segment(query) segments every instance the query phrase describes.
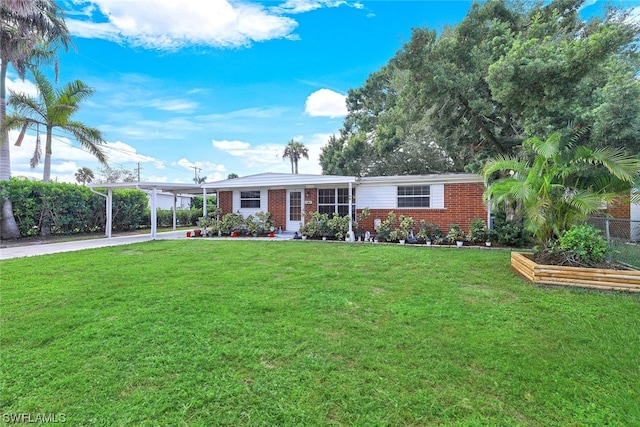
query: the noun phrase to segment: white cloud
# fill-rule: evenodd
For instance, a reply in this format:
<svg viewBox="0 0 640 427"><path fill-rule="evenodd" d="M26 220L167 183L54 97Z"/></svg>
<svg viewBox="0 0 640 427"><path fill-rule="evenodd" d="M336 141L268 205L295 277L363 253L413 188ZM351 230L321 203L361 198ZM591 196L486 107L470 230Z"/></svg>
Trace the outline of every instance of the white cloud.
<svg viewBox="0 0 640 427"><path fill-rule="evenodd" d="M34 98L38 96L38 91L34 83L28 80L27 79L23 80L16 76L16 79L7 78L6 83L6 87L7 89L17 93L24 93Z"/></svg>
<svg viewBox="0 0 640 427"><path fill-rule="evenodd" d="M204 162L198 161L192 162L185 158L183 158L174 163L177 165L183 167L187 169L193 170L194 167L199 169L199 171L204 173L209 172L222 172L226 171L226 167L221 164L217 164L209 162Z"/></svg>
<svg viewBox="0 0 640 427"><path fill-rule="evenodd" d="M162 111L179 112L190 112L196 110L198 106L198 104L194 102L182 99L165 100L163 99L155 99L148 102L146 106L148 107L155 108Z"/></svg>
<svg viewBox="0 0 640 427"><path fill-rule="evenodd" d="M235 156L239 156L243 155L250 147L250 143L240 141L216 140L212 140L213 147L226 152L230 154Z"/></svg>
<svg viewBox="0 0 640 427"><path fill-rule="evenodd" d="M305 105L305 111L309 116L316 117L327 117L334 118L346 116L348 112L346 105L346 96L328 89L321 89L308 96Z"/></svg>
<svg viewBox="0 0 640 427"><path fill-rule="evenodd" d="M157 169L164 169L164 162L151 156L144 155L137 152L136 148L120 141L108 142L104 145L104 150L108 157L108 161L111 163L130 163L132 162L149 163L153 164Z"/></svg>
<svg viewBox="0 0 640 427"><path fill-rule="evenodd" d="M297 21L269 10L259 4L246 2L231 2L227 0L191 0L187 2L178 2L174 0L139 0L133 1L111 0L76 0L77 7L86 8L94 20L108 20L100 23L68 18L66 22L73 35L88 38L101 38L147 48L171 50L190 45L200 45L216 47L240 47L256 42L289 37L297 25Z"/></svg>

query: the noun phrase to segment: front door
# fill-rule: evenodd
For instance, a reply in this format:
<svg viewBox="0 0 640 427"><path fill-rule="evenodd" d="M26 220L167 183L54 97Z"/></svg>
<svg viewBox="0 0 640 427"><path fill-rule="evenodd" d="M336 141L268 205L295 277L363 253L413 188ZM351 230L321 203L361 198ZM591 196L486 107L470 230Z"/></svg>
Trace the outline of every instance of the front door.
<svg viewBox="0 0 640 427"><path fill-rule="evenodd" d="M302 190L296 190L287 190L287 217L286 230L292 232L298 231L302 225L302 214L303 198L303 194Z"/></svg>

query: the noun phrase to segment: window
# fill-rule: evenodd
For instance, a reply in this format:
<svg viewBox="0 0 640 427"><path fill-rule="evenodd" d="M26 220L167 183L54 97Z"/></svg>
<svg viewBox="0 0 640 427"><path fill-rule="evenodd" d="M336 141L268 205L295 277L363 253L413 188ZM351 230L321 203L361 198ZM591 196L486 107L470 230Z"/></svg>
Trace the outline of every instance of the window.
<svg viewBox="0 0 640 427"><path fill-rule="evenodd" d="M260 208L260 191L241 191L240 196L240 208Z"/></svg>
<svg viewBox="0 0 640 427"><path fill-rule="evenodd" d="M402 186L398 187L398 208L413 208L417 207L422 208L426 208L430 207L430 186Z"/></svg>
<svg viewBox="0 0 640 427"><path fill-rule="evenodd" d="M327 214L331 215L335 212L342 216L347 216L349 213L349 188L332 188L330 189L318 189L318 212L322 214ZM352 199L352 214L355 215L355 189L352 188L352 195L354 196Z"/></svg>

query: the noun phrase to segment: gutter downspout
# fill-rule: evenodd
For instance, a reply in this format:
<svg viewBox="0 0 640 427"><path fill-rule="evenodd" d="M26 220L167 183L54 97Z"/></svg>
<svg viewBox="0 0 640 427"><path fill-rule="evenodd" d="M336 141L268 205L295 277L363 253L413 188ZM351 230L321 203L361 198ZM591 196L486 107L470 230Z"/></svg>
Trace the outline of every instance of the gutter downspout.
<svg viewBox="0 0 640 427"><path fill-rule="evenodd" d="M96 194L105 198L106 219L105 228L105 234L108 239L112 237L111 231L112 233L112 200L113 192L111 188L107 189L108 193L104 194L97 191L90 187L90 191Z"/></svg>
<svg viewBox="0 0 640 427"><path fill-rule="evenodd" d="M349 195L348 199L349 203L348 210L349 218L348 241L351 242L355 242L355 237L353 231L353 195L352 191L353 187L351 182L349 182Z"/></svg>

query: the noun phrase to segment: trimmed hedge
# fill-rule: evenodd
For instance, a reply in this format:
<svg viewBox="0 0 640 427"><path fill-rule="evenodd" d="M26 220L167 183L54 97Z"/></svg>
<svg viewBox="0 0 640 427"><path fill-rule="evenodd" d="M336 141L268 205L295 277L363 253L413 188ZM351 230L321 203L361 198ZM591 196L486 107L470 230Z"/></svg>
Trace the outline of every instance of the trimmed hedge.
<svg viewBox="0 0 640 427"><path fill-rule="evenodd" d="M94 193L87 187L74 184L36 181L22 178L13 178L8 181L0 181L0 195L9 198L13 204L14 216L22 237L53 234L73 234L97 232L105 232L106 204L104 197ZM150 212L146 194L139 190L124 189L113 191L113 231L135 230L150 227ZM177 221L183 225L194 225L202 215L202 209L177 210ZM158 209L158 227L172 226L172 211ZM106 193L106 189L99 192Z"/></svg>

